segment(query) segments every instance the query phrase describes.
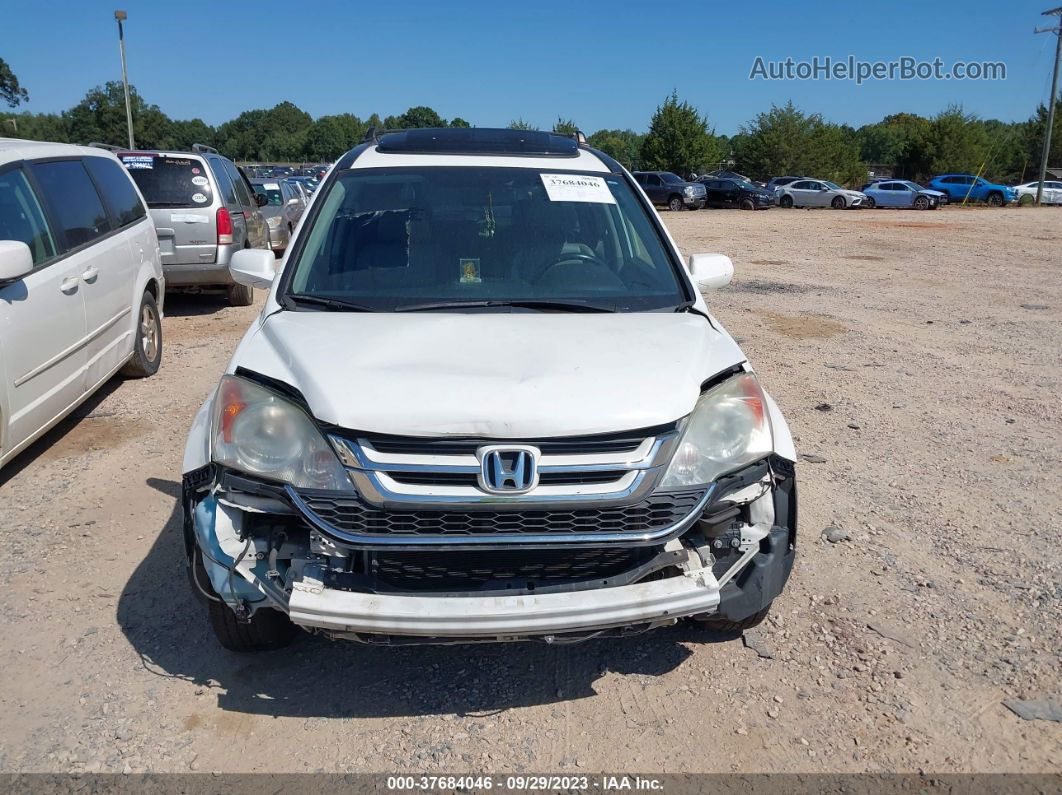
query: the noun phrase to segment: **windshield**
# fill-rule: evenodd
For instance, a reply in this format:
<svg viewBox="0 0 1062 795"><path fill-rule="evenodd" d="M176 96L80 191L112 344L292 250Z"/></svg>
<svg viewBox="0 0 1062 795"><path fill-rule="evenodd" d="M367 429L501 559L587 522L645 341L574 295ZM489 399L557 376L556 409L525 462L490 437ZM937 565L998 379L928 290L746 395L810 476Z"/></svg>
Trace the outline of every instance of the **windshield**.
<svg viewBox="0 0 1062 795"><path fill-rule="evenodd" d="M760 187L748 181L744 180L734 180L738 185L740 187L746 190L757 191L761 190Z"/></svg>
<svg viewBox="0 0 1062 795"><path fill-rule="evenodd" d="M665 172L660 174L662 181L671 184L682 183L685 181L679 177L675 173Z"/></svg>
<svg viewBox="0 0 1062 795"><path fill-rule="evenodd" d="M123 153L118 155L143 194L149 208L203 207L212 203L212 191L202 161L187 158L141 153Z"/></svg>
<svg viewBox="0 0 1062 795"><path fill-rule="evenodd" d="M904 181L899 184L904 185L912 190L917 191L921 191L925 189L921 186L915 183L908 181Z"/></svg>
<svg viewBox="0 0 1062 795"><path fill-rule="evenodd" d="M620 175L545 172L529 168L463 167L406 167L343 172L317 201L319 209L290 273L285 295L332 299L372 310L432 309L470 303L495 306L515 302L553 302L619 312L673 308L685 303L684 288L646 211Z"/></svg>
<svg viewBox="0 0 1062 795"><path fill-rule="evenodd" d="M832 182L828 181L823 181L823 184L832 190L843 190L838 185Z"/></svg>
<svg viewBox="0 0 1062 795"><path fill-rule="evenodd" d="M267 200L267 206L283 206L284 200L279 183L271 182L269 183L253 184L255 193L264 196Z"/></svg>

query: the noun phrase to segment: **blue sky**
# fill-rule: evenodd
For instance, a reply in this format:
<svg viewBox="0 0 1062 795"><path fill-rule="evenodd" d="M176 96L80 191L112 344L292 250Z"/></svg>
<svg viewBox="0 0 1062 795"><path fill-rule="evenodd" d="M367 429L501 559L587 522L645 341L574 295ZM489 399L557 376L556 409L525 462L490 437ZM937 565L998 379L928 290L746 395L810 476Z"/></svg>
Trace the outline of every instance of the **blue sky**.
<svg viewBox="0 0 1062 795"><path fill-rule="evenodd" d="M707 2L625 0L510 3L500 0L217 2L142 0L39 2L9 4L4 11L0 53L32 95L27 111L60 111L76 103L90 87L121 76L113 8L129 11L126 33L130 80L144 96L174 118L199 117L215 125L247 109L290 100L314 116L340 112L393 114L413 105L430 105L446 118L459 115L478 126L499 126L519 117L548 128L558 116L574 119L587 133L602 127L644 130L654 109L673 89L703 112L719 133L731 134L759 111L790 99L804 110L858 126L899 110L930 115L954 102L985 118L1025 120L1048 95L1054 36L1031 32L1050 21L1039 14L1060 0L966 0L962 2ZM749 81L754 58L809 60L815 55L844 59L850 54L862 60L923 59L1004 61L1008 72L1006 81L879 81L860 85L835 81Z"/></svg>

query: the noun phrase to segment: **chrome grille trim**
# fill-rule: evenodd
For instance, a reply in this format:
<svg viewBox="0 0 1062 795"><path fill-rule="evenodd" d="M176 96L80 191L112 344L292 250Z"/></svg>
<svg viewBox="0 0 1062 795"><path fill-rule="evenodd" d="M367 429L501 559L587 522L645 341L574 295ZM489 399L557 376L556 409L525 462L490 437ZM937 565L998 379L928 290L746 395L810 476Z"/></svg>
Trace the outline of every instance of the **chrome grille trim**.
<svg viewBox="0 0 1062 795"><path fill-rule="evenodd" d="M669 460L680 430L677 426L642 438L633 449L618 452L595 450L591 441L585 453L564 452L558 453L543 452L534 442L512 443L535 450L538 473L559 476L522 493L510 495L487 492L472 480L482 472L481 452L500 440L461 440L460 447L476 452L436 453L431 448L432 440L422 439L424 452L385 452L377 449L370 438L362 435L330 433L328 439L362 498L378 506L394 505L431 507L486 506L536 506L554 503L591 502L595 505L637 500L651 491ZM401 474L429 474L468 475L469 484L412 482L401 480ZM614 473L615 478L576 483L581 473ZM414 449L418 440L411 439L402 446ZM564 474L572 475L572 483L563 483ZM571 446L578 446L579 440L572 440Z"/></svg>

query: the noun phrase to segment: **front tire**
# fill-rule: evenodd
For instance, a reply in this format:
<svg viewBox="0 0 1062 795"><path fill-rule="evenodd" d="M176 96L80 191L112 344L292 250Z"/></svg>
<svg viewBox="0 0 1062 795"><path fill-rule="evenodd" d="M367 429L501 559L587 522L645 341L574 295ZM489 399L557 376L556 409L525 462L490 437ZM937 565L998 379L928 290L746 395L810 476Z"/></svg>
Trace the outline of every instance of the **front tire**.
<svg viewBox="0 0 1062 795"><path fill-rule="evenodd" d="M755 206L754 202L750 199L747 198L742 200L740 206L742 210L751 211L755 211Z"/></svg>
<svg viewBox="0 0 1062 795"><path fill-rule="evenodd" d="M772 602L758 612L739 621L733 621L720 618L714 614L692 616L692 620L701 628L711 632L725 635L738 634L744 631L755 627L762 623L768 616L772 606Z"/></svg>
<svg viewBox="0 0 1062 795"><path fill-rule="evenodd" d="M1019 206L1028 206L1032 205L1035 201L1034 197L1028 194L1025 194L1020 197L1019 202Z"/></svg>
<svg viewBox="0 0 1062 795"><path fill-rule="evenodd" d="M836 196L832 201L830 206L834 209L845 209L846 205L846 202L844 198L840 196Z"/></svg>
<svg viewBox="0 0 1062 795"><path fill-rule="evenodd" d="M996 207L1002 207L1004 203L1003 197L1000 193L996 192L991 194L987 198L987 202L989 206Z"/></svg>
<svg viewBox="0 0 1062 795"><path fill-rule="evenodd" d="M779 206L785 209L789 209L793 208L794 204L793 198L788 195L783 195L779 200Z"/></svg>
<svg viewBox="0 0 1062 795"><path fill-rule="evenodd" d="M228 302L231 306L236 307L249 306L253 304L253 288L246 285L234 284L228 286L227 291Z"/></svg>
<svg viewBox="0 0 1062 795"><path fill-rule="evenodd" d="M917 196L914 202L914 208L918 210L925 210L929 208L929 199L924 196Z"/></svg>
<svg viewBox="0 0 1062 795"><path fill-rule="evenodd" d="M248 622L239 621L234 612L228 605L220 601L210 601L208 605L211 628L220 644L229 651L246 652L275 650L286 647L295 639L298 629L284 613L270 608L260 608L253 614Z"/></svg>
<svg viewBox="0 0 1062 795"><path fill-rule="evenodd" d="M677 212L683 210L684 206L683 199L679 196L672 196L668 202L668 207L670 211Z"/></svg>
<svg viewBox="0 0 1062 795"><path fill-rule="evenodd" d="M875 209L876 203L873 198L868 196L863 203L863 207L870 209Z"/></svg>
<svg viewBox="0 0 1062 795"><path fill-rule="evenodd" d="M157 372L161 364L162 348L162 328L155 298L150 292L144 292L140 306L133 355L121 370L122 375L134 378L150 377Z"/></svg>

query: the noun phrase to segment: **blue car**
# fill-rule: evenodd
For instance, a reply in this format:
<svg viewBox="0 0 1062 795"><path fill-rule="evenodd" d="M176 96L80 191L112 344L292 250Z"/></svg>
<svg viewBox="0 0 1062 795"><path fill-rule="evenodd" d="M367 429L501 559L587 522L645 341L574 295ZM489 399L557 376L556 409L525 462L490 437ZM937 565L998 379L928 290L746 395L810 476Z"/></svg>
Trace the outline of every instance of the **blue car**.
<svg viewBox="0 0 1062 795"><path fill-rule="evenodd" d="M947 195L941 191L926 189L913 182L902 180L880 180L872 183L864 187L862 192L868 197L863 203L864 207L912 208L922 210L935 209L947 202Z"/></svg>
<svg viewBox="0 0 1062 795"><path fill-rule="evenodd" d="M991 206L999 207L1016 200L1018 194L1013 188L992 183L980 177L966 174L945 174L934 178L928 183L928 188L946 193L951 202L985 202Z"/></svg>

